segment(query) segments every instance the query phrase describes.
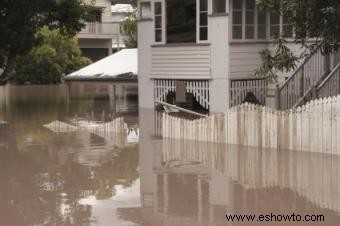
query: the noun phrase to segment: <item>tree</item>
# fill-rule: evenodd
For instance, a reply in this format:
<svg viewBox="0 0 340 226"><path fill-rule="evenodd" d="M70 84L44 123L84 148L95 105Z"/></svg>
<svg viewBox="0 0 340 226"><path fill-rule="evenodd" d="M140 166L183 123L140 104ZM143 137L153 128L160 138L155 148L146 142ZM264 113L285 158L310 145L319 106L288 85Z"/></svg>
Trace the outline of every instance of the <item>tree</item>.
<svg viewBox="0 0 340 226"><path fill-rule="evenodd" d="M45 26L38 34L42 40L41 45L35 47L27 54L23 56L18 56L17 59L16 71L13 78L19 83L24 83L28 82L38 84L59 83L63 74L68 74L91 63L90 59L81 56L81 52L78 46L77 40L74 36L72 38L62 34L56 29L50 30Z"/></svg>
<svg viewBox="0 0 340 226"><path fill-rule="evenodd" d="M122 27L123 33L126 37L125 39L125 43L128 48L136 48L137 46L137 14L135 9L134 12L129 13L126 19L123 20Z"/></svg>
<svg viewBox="0 0 340 226"><path fill-rule="evenodd" d="M3 65L4 71L0 77L0 82L5 83L11 78L13 70L14 70L17 56L25 54L40 43L42 38L37 34L39 30L46 26L52 29L58 28L62 33L70 36L74 36L84 26L84 22L88 19L89 11L93 8L81 2L83 0L20 0L0 0L0 29L1 33L0 38L0 52L2 52L5 57L5 61Z"/></svg>
<svg viewBox="0 0 340 226"><path fill-rule="evenodd" d="M260 54L263 61L261 67L257 72L258 75L271 77L270 78L276 78L275 71L288 71L296 66L296 62L312 52L317 48L321 48L322 53L325 55L339 51L340 45L340 0L334 0L322 1L318 0L257 0L258 6L265 10L282 15L288 15L288 24L294 28L295 37L294 42L306 49L301 55L295 56L286 46L286 41L282 35L276 39L277 50L273 54L268 50L263 50Z"/></svg>

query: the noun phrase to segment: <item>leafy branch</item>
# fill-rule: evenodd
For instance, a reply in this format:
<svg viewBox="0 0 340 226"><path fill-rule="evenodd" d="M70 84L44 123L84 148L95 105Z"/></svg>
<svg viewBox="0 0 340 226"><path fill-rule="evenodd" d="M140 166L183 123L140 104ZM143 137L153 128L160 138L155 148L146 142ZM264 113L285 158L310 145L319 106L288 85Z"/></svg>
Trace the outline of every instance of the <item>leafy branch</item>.
<svg viewBox="0 0 340 226"><path fill-rule="evenodd" d="M286 41L284 38L278 38L275 40L276 48L273 55L269 49L264 49L259 53L261 58L262 62L259 68L255 73L255 75L260 77L264 77L270 80L277 82L277 76L278 78L277 72L279 71L284 72L288 72L292 69L296 69L296 63L300 57L295 56L293 52L285 45Z"/></svg>

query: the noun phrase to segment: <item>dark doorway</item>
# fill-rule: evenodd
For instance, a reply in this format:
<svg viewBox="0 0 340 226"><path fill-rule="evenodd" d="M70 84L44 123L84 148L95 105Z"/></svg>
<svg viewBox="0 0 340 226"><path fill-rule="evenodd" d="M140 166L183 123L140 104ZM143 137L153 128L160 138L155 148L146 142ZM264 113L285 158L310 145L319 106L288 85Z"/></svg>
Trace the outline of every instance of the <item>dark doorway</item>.
<svg viewBox="0 0 340 226"><path fill-rule="evenodd" d="M104 58L108 56L108 49L102 48L81 48L82 54L84 56L89 58L94 62L95 62Z"/></svg>

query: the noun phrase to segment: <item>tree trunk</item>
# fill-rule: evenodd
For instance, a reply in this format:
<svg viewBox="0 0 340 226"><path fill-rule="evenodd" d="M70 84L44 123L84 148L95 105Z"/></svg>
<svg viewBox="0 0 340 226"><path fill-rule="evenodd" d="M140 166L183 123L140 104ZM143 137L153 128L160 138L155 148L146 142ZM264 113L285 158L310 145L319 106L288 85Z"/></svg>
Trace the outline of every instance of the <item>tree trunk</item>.
<svg viewBox="0 0 340 226"><path fill-rule="evenodd" d="M10 55L9 54L6 65L4 72L0 75L0 85L2 85L6 84L9 79L11 78L16 65L16 56Z"/></svg>

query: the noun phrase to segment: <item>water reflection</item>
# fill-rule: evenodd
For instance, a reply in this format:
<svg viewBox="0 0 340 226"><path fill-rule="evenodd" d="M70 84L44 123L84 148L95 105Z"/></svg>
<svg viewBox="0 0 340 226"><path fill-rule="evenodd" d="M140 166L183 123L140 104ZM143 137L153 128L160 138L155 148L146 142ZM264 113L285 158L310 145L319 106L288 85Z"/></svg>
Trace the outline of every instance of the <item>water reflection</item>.
<svg viewBox="0 0 340 226"><path fill-rule="evenodd" d="M142 225L276 225L311 225L311 222L256 222L248 223L227 222L225 214L277 214L324 215L327 222L313 222L312 225L340 225L340 185L339 181L340 163L339 156L289 151L263 150L234 146L178 140L160 139L154 136L153 125L140 122L142 131L140 143L141 183L141 191L143 211L138 212L151 221ZM141 117L152 117L147 110L141 110Z"/></svg>
<svg viewBox="0 0 340 226"><path fill-rule="evenodd" d="M340 161L339 156L289 151L259 150L249 148L173 140L162 140L159 135L160 128L153 110L139 109L139 122L136 100L127 97L117 98L115 104L123 107L110 108L111 99L107 96L98 98L93 97L73 98L65 91L65 86L52 86L45 88L33 87L6 87L5 95L15 90L15 94L3 98L0 114L0 120L8 122L0 124L0 225L8 226L47 225L102 226L116 225L165 226L170 225L201 226L230 225L280 225L279 222L256 222L248 223L226 222L225 214L323 214L327 222L314 222L312 225L340 225L340 185L339 181ZM127 126L126 133L119 134L101 130L115 117L122 117ZM306 222L281 222L281 225L311 225ZM73 125L72 130L62 130L64 125ZM135 139L129 143L129 133ZM52 123L52 127L43 127ZM139 135L139 143L135 143ZM83 125L91 126L92 130Z"/></svg>
<svg viewBox="0 0 340 226"><path fill-rule="evenodd" d="M113 112L106 108L111 100L103 98L99 101L94 97L68 99L69 97L65 91L67 86L60 86L11 86L1 87L0 104L0 120L9 122L0 126L0 225L8 226L47 225L110 225L114 221L118 225L125 225L129 222L121 219L118 214L111 214L119 208L140 207L139 197L138 148L136 143L127 143L127 134L111 133L100 134L94 131L82 129L65 132L55 132L42 126L57 121L73 125L75 117L80 121L102 125L114 117L127 117L128 127L138 128L137 116L138 108L130 108L137 103L120 103L120 106L127 106L121 112L118 108ZM102 117L104 111L106 117Z"/></svg>

